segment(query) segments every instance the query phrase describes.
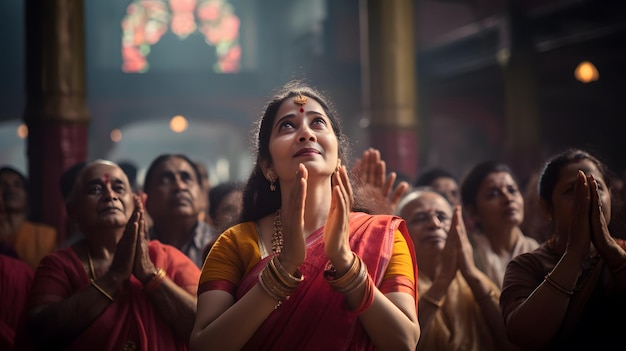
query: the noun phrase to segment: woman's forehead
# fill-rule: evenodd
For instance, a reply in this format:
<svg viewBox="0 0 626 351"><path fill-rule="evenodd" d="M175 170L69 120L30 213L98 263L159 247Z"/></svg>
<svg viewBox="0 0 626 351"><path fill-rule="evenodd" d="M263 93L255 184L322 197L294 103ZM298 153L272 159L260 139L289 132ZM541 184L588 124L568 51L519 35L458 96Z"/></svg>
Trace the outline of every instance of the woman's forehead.
<svg viewBox="0 0 626 351"><path fill-rule="evenodd" d="M430 209L441 210L447 212L452 212L451 207L447 201L444 197L437 193L429 192L423 192L420 196L413 200L411 204L414 209Z"/></svg>
<svg viewBox="0 0 626 351"><path fill-rule="evenodd" d="M516 184L515 180L510 173L504 171L498 172L493 172L487 175L482 183L483 188L492 186L497 185L501 185Z"/></svg>
<svg viewBox="0 0 626 351"><path fill-rule="evenodd" d="M89 181L94 179L111 180L115 178L123 181L127 183L128 181L127 177L123 170L117 166L109 164L102 163L98 163L90 166L86 168L82 178L83 182Z"/></svg>
<svg viewBox="0 0 626 351"><path fill-rule="evenodd" d="M277 112L276 120L286 115L313 111L325 115L325 111L321 105L318 101L312 98L307 97L306 103L302 104L297 103L293 100L297 97L290 97L282 102Z"/></svg>
<svg viewBox="0 0 626 351"><path fill-rule="evenodd" d="M598 180L604 180L604 176L593 161L586 159L585 159L567 164L561 169L559 177L559 181L567 181L571 178L576 177L580 169L587 175L591 174Z"/></svg>

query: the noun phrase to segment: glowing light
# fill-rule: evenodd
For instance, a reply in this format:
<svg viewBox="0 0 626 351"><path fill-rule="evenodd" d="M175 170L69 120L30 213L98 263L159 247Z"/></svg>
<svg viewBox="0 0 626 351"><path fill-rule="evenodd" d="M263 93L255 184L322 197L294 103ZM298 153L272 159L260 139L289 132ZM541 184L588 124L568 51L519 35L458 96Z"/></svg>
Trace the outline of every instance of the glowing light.
<svg viewBox="0 0 626 351"><path fill-rule="evenodd" d="M597 69L591 62L587 61L582 61L576 68L574 74L576 79L584 83L589 83L595 81L599 79L599 73Z"/></svg>
<svg viewBox="0 0 626 351"><path fill-rule="evenodd" d="M178 115L173 117L170 121L170 129L176 133L180 133L186 130L188 126L188 122L187 122L186 118L180 115Z"/></svg>
<svg viewBox="0 0 626 351"><path fill-rule="evenodd" d="M122 137L122 133L120 129L113 129L110 134L110 138L113 142L117 142L121 141Z"/></svg>
<svg viewBox="0 0 626 351"><path fill-rule="evenodd" d="M28 127L24 124L20 124L18 128L17 129L17 136L21 139L26 139L28 135Z"/></svg>

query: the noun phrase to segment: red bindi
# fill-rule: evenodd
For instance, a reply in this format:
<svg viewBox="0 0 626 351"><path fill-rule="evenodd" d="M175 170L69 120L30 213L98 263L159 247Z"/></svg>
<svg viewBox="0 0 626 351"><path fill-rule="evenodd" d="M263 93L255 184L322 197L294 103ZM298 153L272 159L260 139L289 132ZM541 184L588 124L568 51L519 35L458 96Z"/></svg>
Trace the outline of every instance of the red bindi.
<svg viewBox="0 0 626 351"><path fill-rule="evenodd" d="M301 106L300 111L302 114L304 111L304 110Z"/></svg>
<svg viewBox="0 0 626 351"><path fill-rule="evenodd" d="M108 173L105 173L104 176L104 180L105 184L107 184L110 182L109 178L110 180L109 176L110 177Z"/></svg>

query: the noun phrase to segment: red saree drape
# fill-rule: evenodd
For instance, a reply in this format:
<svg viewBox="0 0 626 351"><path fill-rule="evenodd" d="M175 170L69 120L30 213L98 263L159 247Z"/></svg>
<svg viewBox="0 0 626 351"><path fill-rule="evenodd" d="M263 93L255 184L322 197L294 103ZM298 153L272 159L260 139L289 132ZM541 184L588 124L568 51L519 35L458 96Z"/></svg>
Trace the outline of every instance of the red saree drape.
<svg viewBox="0 0 626 351"><path fill-rule="evenodd" d="M356 314L349 311L346 305L345 296L331 289L323 277L323 272L328 261L325 254L322 228L307 238L307 254L305 262L299 268L305 278L296 291L271 314L246 345L245 350L373 350L374 346L367 335ZM380 287L392 253L395 231L400 229L409 244L415 275L415 284L417 284L417 268L413 248L404 223L400 218L392 216L373 216L362 213L353 213L350 222L350 245L353 251L363 259L376 286ZM237 298L241 297L258 281L257 277L269 258L269 256L259 262L243 280L237 292Z"/></svg>

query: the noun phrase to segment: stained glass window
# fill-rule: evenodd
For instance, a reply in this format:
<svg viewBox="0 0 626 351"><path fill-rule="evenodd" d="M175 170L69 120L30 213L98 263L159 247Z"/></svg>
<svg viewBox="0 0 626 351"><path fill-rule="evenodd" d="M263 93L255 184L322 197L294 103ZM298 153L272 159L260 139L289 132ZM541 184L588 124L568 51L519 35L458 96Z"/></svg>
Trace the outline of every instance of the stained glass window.
<svg viewBox="0 0 626 351"><path fill-rule="evenodd" d="M160 39L169 31L182 40L193 34L200 33L204 38L204 42L215 50L217 61L213 65L213 71L220 73L234 73L239 72L241 59L241 48L239 40L240 26L240 18L235 14L234 7L226 0L135 0L127 6L126 14L121 24L122 28L122 71L128 73L145 73L150 70L149 57L152 46L157 45Z"/></svg>

